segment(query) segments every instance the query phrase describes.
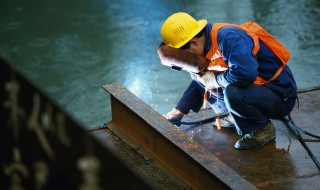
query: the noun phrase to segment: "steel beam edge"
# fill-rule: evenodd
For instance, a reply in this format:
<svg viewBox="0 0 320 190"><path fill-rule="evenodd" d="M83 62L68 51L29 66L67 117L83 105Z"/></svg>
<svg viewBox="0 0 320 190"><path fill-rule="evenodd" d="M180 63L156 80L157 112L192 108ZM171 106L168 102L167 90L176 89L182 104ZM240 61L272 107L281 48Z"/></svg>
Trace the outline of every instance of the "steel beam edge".
<svg viewBox="0 0 320 190"><path fill-rule="evenodd" d="M117 127L124 133L132 138L171 171L192 187L196 189L218 188L225 189L258 189L203 147L191 139L165 119L165 118L119 83L112 83L101 87L111 94L111 105L112 117L111 126Z"/></svg>

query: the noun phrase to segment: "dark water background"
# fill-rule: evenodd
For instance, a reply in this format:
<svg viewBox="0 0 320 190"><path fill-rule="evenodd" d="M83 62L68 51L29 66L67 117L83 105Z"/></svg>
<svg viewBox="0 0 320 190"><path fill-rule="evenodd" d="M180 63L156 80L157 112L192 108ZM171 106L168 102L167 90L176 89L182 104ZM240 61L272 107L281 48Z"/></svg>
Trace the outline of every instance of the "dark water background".
<svg viewBox="0 0 320 190"><path fill-rule="evenodd" d="M182 11L190 13L197 19L205 18L210 22L229 22L239 24L250 20L255 21L264 27L289 49L292 55L288 64L294 73L299 89L320 86L320 0L314 0L214 0L210 1L204 0L193 1L179 0L142 0L138 1L124 0L79 0L75 1L37 0L30 1L20 0L2 0L0 8L0 55L12 63L12 65L48 94L64 109L88 128L103 124L111 119L109 95L102 89L101 85L116 82L121 83L137 96L162 114L170 110L176 103L190 82L190 76L184 72L177 73L161 65L156 50L161 41L160 30L163 21L174 12Z"/></svg>

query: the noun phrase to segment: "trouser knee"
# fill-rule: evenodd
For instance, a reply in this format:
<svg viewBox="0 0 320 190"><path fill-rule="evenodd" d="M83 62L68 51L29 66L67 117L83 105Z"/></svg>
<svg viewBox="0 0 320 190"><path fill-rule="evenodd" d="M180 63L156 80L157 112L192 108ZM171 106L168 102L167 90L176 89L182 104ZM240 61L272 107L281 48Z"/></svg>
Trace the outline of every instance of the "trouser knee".
<svg viewBox="0 0 320 190"><path fill-rule="evenodd" d="M228 102L229 105L231 105L236 102L238 102L241 98L240 88L234 85L231 84L229 85L225 88L224 94L224 98L226 102Z"/></svg>

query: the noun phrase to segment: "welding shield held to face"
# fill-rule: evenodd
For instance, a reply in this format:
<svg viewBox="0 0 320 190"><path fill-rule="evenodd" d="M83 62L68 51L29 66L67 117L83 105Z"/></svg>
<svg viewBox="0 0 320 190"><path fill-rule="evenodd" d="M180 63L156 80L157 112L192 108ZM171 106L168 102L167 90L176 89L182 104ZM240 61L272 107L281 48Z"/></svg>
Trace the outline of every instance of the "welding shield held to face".
<svg viewBox="0 0 320 190"><path fill-rule="evenodd" d="M208 67L210 61L203 57L189 52L181 49L173 48L164 44L165 43L161 43L158 49L158 54L162 64L170 67L174 70L185 70L185 71L200 75L204 73L204 72Z"/></svg>
<svg viewBox="0 0 320 190"><path fill-rule="evenodd" d="M200 56L182 49L179 49L168 46L163 43L161 43L157 50L161 63L166 66L170 67L174 70L178 70L179 71L184 70L188 72L200 75L204 74L207 70L216 73L214 74L220 73L225 71L229 68L228 67L225 63L221 64L217 61L220 59L213 60L209 60L202 56Z"/></svg>

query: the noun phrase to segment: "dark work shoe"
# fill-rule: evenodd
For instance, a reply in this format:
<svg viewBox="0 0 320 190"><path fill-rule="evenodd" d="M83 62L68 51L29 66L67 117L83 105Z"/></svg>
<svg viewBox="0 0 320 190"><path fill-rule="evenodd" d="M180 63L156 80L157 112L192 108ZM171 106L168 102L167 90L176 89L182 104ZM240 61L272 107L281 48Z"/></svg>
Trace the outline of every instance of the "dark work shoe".
<svg viewBox="0 0 320 190"><path fill-rule="evenodd" d="M169 123L170 122L174 125L178 127L182 126L181 125L181 119L168 119Z"/></svg>
<svg viewBox="0 0 320 190"><path fill-rule="evenodd" d="M272 123L268 121L267 125L266 125L260 129L249 134L247 134L241 139L237 141L235 145L235 149L243 150L244 149L254 149L260 147L273 140L276 138L276 134L275 129Z"/></svg>

